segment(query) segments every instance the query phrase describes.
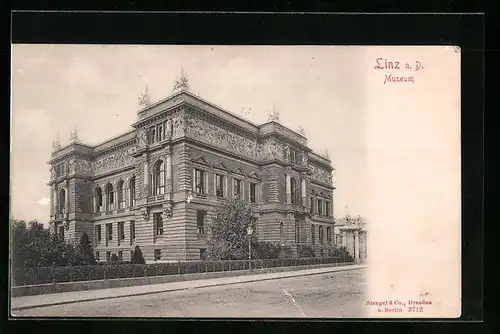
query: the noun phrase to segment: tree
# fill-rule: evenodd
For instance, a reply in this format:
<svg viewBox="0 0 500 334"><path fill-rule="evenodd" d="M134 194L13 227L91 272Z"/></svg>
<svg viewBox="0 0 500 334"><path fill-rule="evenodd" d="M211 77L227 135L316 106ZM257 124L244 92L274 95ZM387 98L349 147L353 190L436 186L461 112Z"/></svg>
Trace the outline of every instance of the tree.
<svg viewBox="0 0 500 334"><path fill-rule="evenodd" d="M26 231L26 223L22 220L17 220L12 218L10 219L11 235L10 245L11 253L11 260L12 268L17 268L24 269L24 263L25 259L24 254L24 246L23 242Z"/></svg>
<svg viewBox="0 0 500 334"><path fill-rule="evenodd" d="M78 243L77 249L77 253L79 254L82 266L83 265L92 265L96 263L92 246L89 238L86 232L84 232L80 238L79 245Z"/></svg>
<svg viewBox="0 0 500 334"><path fill-rule="evenodd" d="M145 264L145 260L142 254L142 252L139 246L135 246L134 253L133 251L132 261L131 259L132 264Z"/></svg>
<svg viewBox="0 0 500 334"><path fill-rule="evenodd" d="M82 259L80 255L71 244L66 243L63 238L56 234L56 235L51 235L48 250L44 257L44 266L64 266L79 265L82 263Z"/></svg>
<svg viewBox="0 0 500 334"><path fill-rule="evenodd" d="M210 226L210 237L207 243L207 254L209 259L228 260L244 259L248 258L248 241L247 230L248 226L254 222L254 213L250 204L238 198L234 198L223 201L216 207L214 220ZM252 237L252 243L256 244L255 233Z"/></svg>
<svg viewBox="0 0 500 334"><path fill-rule="evenodd" d="M22 256L24 259L24 267L30 267L45 266L45 258L51 247L51 236L49 231L40 223L35 220L29 222L28 226L21 240L21 248Z"/></svg>

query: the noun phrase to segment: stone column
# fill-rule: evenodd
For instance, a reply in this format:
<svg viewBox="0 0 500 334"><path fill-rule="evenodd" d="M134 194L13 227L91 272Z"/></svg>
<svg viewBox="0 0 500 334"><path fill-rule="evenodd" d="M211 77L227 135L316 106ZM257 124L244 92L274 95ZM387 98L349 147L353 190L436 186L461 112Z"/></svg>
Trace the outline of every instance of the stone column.
<svg viewBox="0 0 500 334"><path fill-rule="evenodd" d="M165 124L165 133L166 137L171 137L172 135L172 123L171 119L168 119Z"/></svg>
<svg viewBox="0 0 500 334"><path fill-rule="evenodd" d="M285 175L286 183L286 204L291 204L291 177L289 172L288 171Z"/></svg>
<svg viewBox="0 0 500 334"><path fill-rule="evenodd" d="M149 165L147 159L147 158L144 154L144 165L143 169L144 177L143 184L144 182L144 191L145 197L148 197L150 193L149 184Z"/></svg>
<svg viewBox="0 0 500 334"><path fill-rule="evenodd" d="M360 255L359 246L359 231L357 230L355 231L354 232L354 257L356 261L359 261L359 253Z"/></svg>
<svg viewBox="0 0 500 334"><path fill-rule="evenodd" d="M167 151L166 162L166 191L167 193L171 193L173 191L172 182L172 153L170 149Z"/></svg>
<svg viewBox="0 0 500 334"><path fill-rule="evenodd" d="M58 200L57 191L55 187L53 187L52 192L52 205L51 216L55 217L57 213L58 205Z"/></svg>
<svg viewBox="0 0 500 334"><path fill-rule="evenodd" d="M307 207L307 197L306 184L306 180L304 175L302 175L301 184L301 191L302 205L303 207Z"/></svg>
<svg viewBox="0 0 500 334"><path fill-rule="evenodd" d="M97 212L97 210L99 206L97 194L98 193L94 192L94 198L93 203L94 201L93 213Z"/></svg>
<svg viewBox="0 0 500 334"><path fill-rule="evenodd" d="M69 214L70 204L69 206L70 196L70 186L68 180L66 183L66 189L65 196L66 194L65 209L65 213L68 214Z"/></svg>

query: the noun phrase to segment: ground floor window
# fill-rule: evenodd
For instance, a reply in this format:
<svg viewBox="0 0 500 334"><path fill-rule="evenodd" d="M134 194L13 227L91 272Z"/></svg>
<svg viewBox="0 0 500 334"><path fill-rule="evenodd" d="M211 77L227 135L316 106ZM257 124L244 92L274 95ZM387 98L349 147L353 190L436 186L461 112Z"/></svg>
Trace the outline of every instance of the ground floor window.
<svg viewBox="0 0 500 334"><path fill-rule="evenodd" d="M58 228L58 230L59 228L58 233L60 237L60 238L64 239L64 226L61 226Z"/></svg>
<svg viewBox="0 0 500 334"><path fill-rule="evenodd" d="M111 259L111 253L112 252L108 251L106 253L106 261L110 261Z"/></svg>
<svg viewBox="0 0 500 334"><path fill-rule="evenodd" d="M161 250L159 249L155 249L154 251L155 261L161 260Z"/></svg>
<svg viewBox="0 0 500 334"><path fill-rule="evenodd" d="M100 261L100 256L99 252L96 252L96 261Z"/></svg>
<svg viewBox="0 0 500 334"><path fill-rule="evenodd" d="M206 213L207 212L198 210L197 213L197 226L198 234L205 234L205 219Z"/></svg>
<svg viewBox="0 0 500 334"><path fill-rule="evenodd" d="M155 231L155 235L163 235L163 221L161 213L154 213L153 216L153 220Z"/></svg>
<svg viewBox="0 0 500 334"><path fill-rule="evenodd" d="M123 251L119 251L118 254L118 258L121 262L123 259Z"/></svg>
<svg viewBox="0 0 500 334"><path fill-rule="evenodd" d="M204 248L200 249L200 258L201 260L205 260L206 258L206 250L207 249Z"/></svg>

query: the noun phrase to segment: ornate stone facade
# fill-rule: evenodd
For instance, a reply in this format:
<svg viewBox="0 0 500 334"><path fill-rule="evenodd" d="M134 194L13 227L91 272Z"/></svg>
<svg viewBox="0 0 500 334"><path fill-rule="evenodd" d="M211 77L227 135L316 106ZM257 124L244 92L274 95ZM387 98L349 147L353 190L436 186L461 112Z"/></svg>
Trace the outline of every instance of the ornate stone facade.
<svg viewBox="0 0 500 334"><path fill-rule="evenodd" d="M315 154L307 145L307 137L275 122L255 125L189 93L186 86L170 98L147 106L139 112L138 121L133 125L133 130L96 146L89 146L77 141L52 152L50 185L51 189L51 226L56 233L61 225L69 229L64 238L76 242L84 231L91 237L96 254L102 261L113 253L123 255L125 261L135 246L140 246L147 262L151 262L162 252L162 260L194 260L205 247L211 218L217 204L222 199L238 196L252 203L259 221L257 225L259 239L272 242L277 241L287 243L295 250L303 243L311 242L307 229L333 226L333 190L331 162ZM332 244L312 244L318 255ZM325 207L317 212L310 208L316 202ZM313 203L309 199L311 189L322 189L315 192ZM284 226L283 231L293 231L279 236L280 221Z"/></svg>

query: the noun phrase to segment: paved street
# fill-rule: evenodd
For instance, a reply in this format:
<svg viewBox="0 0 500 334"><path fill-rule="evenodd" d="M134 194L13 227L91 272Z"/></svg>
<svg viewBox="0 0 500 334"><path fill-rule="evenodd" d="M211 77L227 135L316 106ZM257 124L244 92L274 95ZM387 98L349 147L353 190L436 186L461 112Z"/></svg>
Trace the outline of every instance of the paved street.
<svg viewBox="0 0 500 334"><path fill-rule="evenodd" d="M12 311L15 316L84 317L242 317L246 318L287 317L295 318L306 317L363 317L363 293L365 286L365 268L306 276L200 288L181 291L162 292L155 294L90 301Z"/></svg>

